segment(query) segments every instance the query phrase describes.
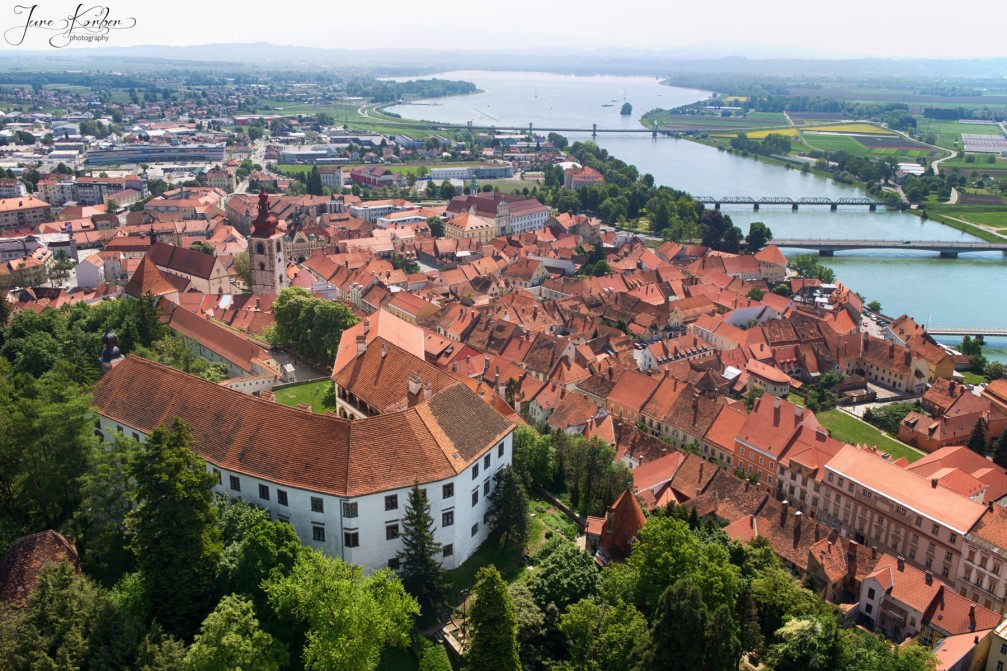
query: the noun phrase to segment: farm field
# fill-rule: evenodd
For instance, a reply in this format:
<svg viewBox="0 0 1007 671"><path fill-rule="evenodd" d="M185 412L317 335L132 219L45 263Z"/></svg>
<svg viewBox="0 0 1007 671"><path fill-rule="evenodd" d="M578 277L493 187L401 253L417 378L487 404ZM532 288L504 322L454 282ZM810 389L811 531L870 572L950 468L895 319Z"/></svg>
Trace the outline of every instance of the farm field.
<svg viewBox="0 0 1007 671"><path fill-rule="evenodd" d="M958 150L961 146L961 137L962 133L977 134L1003 134L1002 129L997 125L973 124L963 124L953 120L940 120L920 118L917 123L917 132L921 135L932 134L936 135L936 144L949 149Z"/></svg>
<svg viewBox="0 0 1007 671"><path fill-rule="evenodd" d="M802 131L814 131L849 134L863 134L894 135L895 133L888 129L874 124L866 123L842 123L835 124L812 126L806 128L802 128Z"/></svg>
<svg viewBox="0 0 1007 671"><path fill-rule="evenodd" d="M871 153L869 149L852 137L846 135L814 134L802 134L802 139L806 145L812 148L830 152L839 151L846 151L852 154L865 156Z"/></svg>
<svg viewBox="0 0 1007 671"><path fill-rule="evenodd" d="M952 205L936 204L927 206L927 211L934 214L940 214L999 229L1007 229L1007 206L974 205L960 204Z"/></svg>

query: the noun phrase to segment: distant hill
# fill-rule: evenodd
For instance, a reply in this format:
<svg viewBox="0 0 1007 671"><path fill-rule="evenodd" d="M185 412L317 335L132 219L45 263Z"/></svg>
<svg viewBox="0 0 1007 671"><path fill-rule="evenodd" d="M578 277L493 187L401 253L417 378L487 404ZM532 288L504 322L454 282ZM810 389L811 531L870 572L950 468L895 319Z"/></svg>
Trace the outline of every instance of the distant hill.
<svg viewBox="0 0 1007 671"><path fill-rule="evenodd" d="M549 71L576 74L633 74L661 76L667 74L729 72L741 74L858 77L870 76L1001 77L1007 69L1007 58L966 59L840 58L808 58L780 57L787 52L775 51L771 59L731 55L731 45L709 44L664 51L616 48L578 50L562 49L459 51L440 49L350 49L286 46L263 42L174 46L154 45L37 51L0 51L0 62L10 67L55 67L75 68L123 66L139 69L177 65L226 67L230 65L274 69L311 65L346 67L405 74L464 69L541 71L544 63L549 63ZM761 47L751 46L746 51L756 53Z"/></svg>

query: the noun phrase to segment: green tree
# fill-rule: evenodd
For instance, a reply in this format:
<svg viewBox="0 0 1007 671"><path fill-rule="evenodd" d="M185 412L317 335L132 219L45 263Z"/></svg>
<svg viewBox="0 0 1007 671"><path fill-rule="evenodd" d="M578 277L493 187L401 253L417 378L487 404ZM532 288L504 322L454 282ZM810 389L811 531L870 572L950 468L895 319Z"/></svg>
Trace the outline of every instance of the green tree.
<svg viewBox="0 0 1007 671"><path fill-rule="evenodd" d="M237 253L233 259L233 267L236 275L247 291L251 290L252 281L251 278L251 268L248 250Z"/></svg>
<svg viewBox="0 0 1007 671"><path fill-rule="evenodd" d="M570 606L560 619L560 629L567 637L569 651L575 668L587 671L636 671L650 647L650 634L646 620L634 607L621 602L615 605L599 605L589 600L582 600Z"/></svg>
<svg viewBox="0 0 1007 671"><path fill-rule="evenodd" d="M432 216L427 218L426 222L432 236L436 238L444 237L444 222L439 216Z"/></svg>
<svg viewBox="0 0 1007 671"><path fill-rule="evenodd" d="M988 450L988 445L985 419L980 418L975 422L966 444L968 448L981 455L985 456Z"/></svg>
<svg viewBox="0 0 1007 671"><path fill-rule="evenodd" d="M425 492L415 482L409 493L407 506L403 517L401 537L403 550L397 553L401 566L399 574L406 590L416 598L423 610L431 612L444 602L446 591L445 571L437 559L442 547L434 538L434 524L430 511L430 504Z"/></svg>
<svg viewBox="0 0 1007 671"><path fill-rule="evenodd" d="M301 356L320 365L331 366L343 331L358 322L351 308L345 304L315 297L302 287L292 287L282 290L274 304L275 336L279 343L293 345Z"/></svg>
<svg viewBox="0 0 1007 671"><path fill-rule="evenodd" d="M126 668L132 661L143 632L139 622L119 609L106 591L95 585L85 576L77 574L69 562L54 562L43 568L38 583L27 604L24 620L15 632L14 655L16 662L6 668L50 669Z"/></svg>
<svg viewBox="0 0 1007 671"><path fill-rule="evenodd" d="M539 608L526 584L522 582L516 582L507 587L515 608L517 620L517 638L519 646L519 655L524 668L537 668L542 660L547 654L543 647L543 638L547 632L546 621L543 611Z"/></svg>
<svg viewBox="0 0 1007 671"><path fill-rule="evenodd" d="M317 550L312 549L300 552L290 575L268 579L263 586L272 606L288 623L288 629L300 628L306 630L306 642L301 659L306 671L325 671L332 669L351 671L369 671L377 667L383 649L388 646L398 647L408 643L410 629L420 607L390 570L383 569L365 577L361 568L348 565Z"/></svg>
<svg viewBox="0 0 1007 671"><path fill-rule="evenodd" d="M61 527L81 503L81 478L86 472L95 441L89 395L84 388L70 380L58 370L48 371L40 380L23 373L13 377L9 363L0 358L0 460L0 518L25 531Z"/></svg>
<svg viewBox="0 0 1007 671"><path fill-rule="evenodd" d="M287 662L286 652L272 636L261 629L251 601L242 596L232 594L223 597L214 610L207 616L186 655L185 660L186 671L276 671Z"/></svg>
<svg viewBox="0 0 1007 671"><path fill-rule="evenodd" d="M749 232L746 238L747 249L751 253L759 252L774 237L768 226L761 222L751 222Z"/></svg>
<svg viewBox="0 0 1007 671"><path fill-rule="evenodd" d="M152 624L151 629L140 643L133 668L137 671L185 671L185 657L186 651L184 643L164 632L156 622Z"/></svg>
<svg viewBox="0 0 1007 671"><path fill-rule="evenodd" d="M748 292L747 297L754 301L760 301L765 297L765 292L757 287Z"/></svg>
<svg viewBox="0 0 1007 671"><path fill-rule="evenodd" d="M776 671L823 671L836 668L836 660L838 652L838 631L834 616L827 616L794 617L788 621L775 633L779 642L770 647L767 657L767 665Z"/></svg>
<svg viewBox="0 0 1007 671"><path fill-rule="evenodd" d="M445 179L441 184L439 188L439 194L442 199L448 200L454 197L456 192L455 188L452 184L450 180Z"/></svg>
<svg viewBox="0 0 1007 671"><path fill-rule="evenodd" d="M499 539L501 546L513 550L522 550L528 538L530 524L528 495L517 473L508 465L494 474L494 489L490 496L489 516L493 531L500 534Z"/></svg>
<svg viewBox="0 0 1007 671"><path fill-rule="evenodd" d="M1007 468L1007 430L1000 437L993 455L993 461L999 466L1003 468Z"/></svg>
<svg viewBox="0 0 1007 671"><path fill-rule="evenodd" d="M88 469L81 478L82 503L74 515L73 526L76 532L76 544L83 567L91 574L110 584L133 568L133 557L126 545L127 530L126 519L131 509L130 498L133 486L130 476L130 460L140 449L139 441L117 433L111 443L99 442L92 447Z"/></svg>
<svg viewBox="0 0 1007 671"><path fill-rule="evenodd" d="M704 668L705 646L709 616L700 588L690 580L682 578L669 586L660 596L651 632L654 645L643 667L647 671L690 671Z"/></svg>
<svg viewBox="0 0 1007 671"><path fill-rule="evenodd" d="M820 610L821 602L817 595L799 584L788 571L777 565L764 570L751 582L750 589L751 596L757 605L760 618L760 628L766 639L770 639L783 624L788 617L810 615L816 614Z"/></svg>
<svg viewBox="0 0 1007 671"><path fill-rule="evenodd" d="M177 417L169 426L155 428L132 460L131 473L136 485L135 508L130 515L133 530L131 546L143 576L144 591L152 613L167 629L184 637L192 635L212 606L216 567L221 551L220 531L216 524L212 490L217 481L193 450L190 430Z"/></svg>
<svg viewBox="0 0 1007 671"><path fill-rule="evenodd" d="M251 516L249 521L230 533L226 522L221 526L226 543L230 535L232 539L224 549L218 569L218 578L221 594L230 592L247 595L253 600L253 604L267 628L273 624L273 615L262 587L266 580L282 578L291 572L302 546L294 528L288 523L270 520L267 512L254 508L264 514ZM239 506L229 505L232 510Z"/></svg>
<svg viewBox="0 0 1007 671"><path fill-rule="evenodd" d="M492 565L480 568L476 576L476 584L473 590L474 604L469 608L468 617L471 633L471 641L467 654L467 668L473 671L518 671L521 667L518 653L516 612L506 585L496 568Z"/></svg>
<svg viewBox="0 0 1007 671"><path fill-rule="evenodd" d="M835 275L833 271L827 267L818 262L818 257L814 254L802 254L791 258L788 263L789 267L802 278L813 278L818 279L824 283L831 283L835 281Z"/></svg>
<svg viewBox="0 0 1007 671"><path fill-rule="evenodd" d="M570 604L583 599L591 597L597 592L598 576L598 569L592 557L578 548L565 538L556 537L537 554L538 563L532 577L528 583L529 589L539 607L544 611L551 603L561 612Z"/></svg>
<svg viewBox="0 0 1007 671"><path fill-rule="evenodd" d="M872 300L864 306L871 312L877 313L881 312L882 306L878 300Z"/></svg>
<svg viewBox="0 0 1007 671"><path fill-rule="evenodd" d="M190 245L190 250L210 255L214 255L215 253L214 247L207 242L202 240L198 240Z"/></svg>
<svg viewBox="0 0 1007 671"><path fill-rule="evenodd" d="M437 197L438 193L438 188L436 184L433 180L427 180L425 190L425 194L427 198L432 199Z"/></svg>

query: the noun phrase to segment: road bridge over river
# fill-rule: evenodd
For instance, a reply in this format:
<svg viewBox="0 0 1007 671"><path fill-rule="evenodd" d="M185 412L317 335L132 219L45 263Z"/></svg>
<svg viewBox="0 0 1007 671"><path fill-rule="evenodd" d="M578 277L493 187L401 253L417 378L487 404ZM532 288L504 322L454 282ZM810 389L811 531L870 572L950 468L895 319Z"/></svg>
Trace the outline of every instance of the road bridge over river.
<svg viewBox="0 0 1007 671"><path fill-rule="evenodd" d="M770 242L778 247L816 250L820 256L833 256L835 252L856 250L883 249L917 250L938 252L942 258L955 258L962 253L999 251L1007 255L1007 243L995 243L982 241L968 242L953 241L891 240L851 240L829 239L774 239Z"/></svg>
<svg viewBox="0 0 1007 671"><path fill-rule="evenodd" d="M840 198L834 200L826 197L802 197L797 199L781 196L771 196L756 198L749 196L726 196L719 198L708 196L693 197L695 201L706 205L714 204L714 209L719 210L722 205L753 205L753 210L758 211L762 205L789 205L793 211L798 211L800 206L829 206L831 211L835 211L841 206L867 206L870 211L876 211L878 206L882 206L886 203L868 198L858 198L854 197Z"/></svg>

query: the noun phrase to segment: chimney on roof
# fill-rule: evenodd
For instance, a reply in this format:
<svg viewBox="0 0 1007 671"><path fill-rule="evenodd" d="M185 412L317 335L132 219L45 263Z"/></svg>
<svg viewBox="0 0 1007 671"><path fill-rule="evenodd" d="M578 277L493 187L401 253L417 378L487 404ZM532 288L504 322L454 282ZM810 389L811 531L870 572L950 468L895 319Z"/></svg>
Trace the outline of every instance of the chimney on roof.
<svg viewBox="0 0 1007 671"><path fill-rule="evenodd" d="M933 575L932 571L928 570L926 571L925 572L925 581L927 585L932 585L933 581Z"/></svg>
<svg viewBox="0 0 1007 671"><path fill-rule="evenodd" d="M894 342L890 342L889 345L889 356L890 358L894 356Z"/></svg>
<svg viewBox="0 0 1007 671"><path fill-rule="evenodd" d="M370 329L370 322L369 318L365 318L363 322L363 332L365 336L369 333Z"/></svg>
<svg viewBox="0 0 1007 671"><path fill-rule="evenodd" d="M904 570L905 561L904 557L900 556L898 557L897 558L897 566L899 571L900 571Z"/></svg>
<svg viewBox="0 0 1007 671"><path fill-rule="evenodd" d="M356 337L357 351L358 356L362 354L366 351L367 346L366 341L366 337L362 335Z"/></svg>
<svg viewBox="0 0 1007 671"><path fill-rule="evenodd" d="M872 555L872 559L876 559L877 555L877 546L872 546L871 549Z"/></svg>
<svg viewBox="0 0 1007 671"><path fill-rule="evenodd" d="M784 499L781 503L781 507L780 526L785 526L789 504L789 500Z"/></svg>
<svg viewBox="0 0 1007 671"><path fill-rule="evenodd" d="M795 406L794 411L794 418L799 422L803 419L804 408L800 406Z"/></svg>
<svg viewBox="0 0 1007 671"><path fill-rule="evenodd" d="M411 371L408 376L408 393L412 396L418 396L423 386L422 381L418 373L414 371Z"/></svg>
<svg viewBox="0 0 1007 671"><path fill-rule="evenodd" d="M381 358L385 358L388 352L388 349L386 344L382 344L381 354Z"/></svg>
<svg viewBox="0 0 1007 671"><path fill-rule="evenodd" d="M452 362L452 372L458 373L459 365L457 361L453 361L455 362Z"/></svg>
<svg viewBox="0 0 1007 671"><path fill-rule="evenodd" d="M937 486L939 481L938 478L932 478L931 480L931 484L932 488L936 489Z"/></svg>
<svg viewBox="0 0 1007 671"><path fill-rule="evenodd" d="M804 514L799 510L794 513L795 521L795 526L794 531L795 541L799 539L802 527L801 522Z"/></svg>
<svg viewBox="0 0 1007 671"><path fill-rule="evenodd" d="M425 381L423 385L423 394L424 400L429 400L433 394L432 385L429 381Z"/></svg>
<svg viewBox="0 0 1007 671"><path fill-rule="evenodd" d="M976 605L977 604L973 603L970 606L969 614L970 618L974 618L975 615ZM978 639L977 637L977 641L978 643Z"/></svg>
<svg viewBox="0 0 1007 671"><path fill-rule="evenodd" d="M994 504L991 500L988 504L987 508L987 512L992 513L994 509Z"/></svg>

